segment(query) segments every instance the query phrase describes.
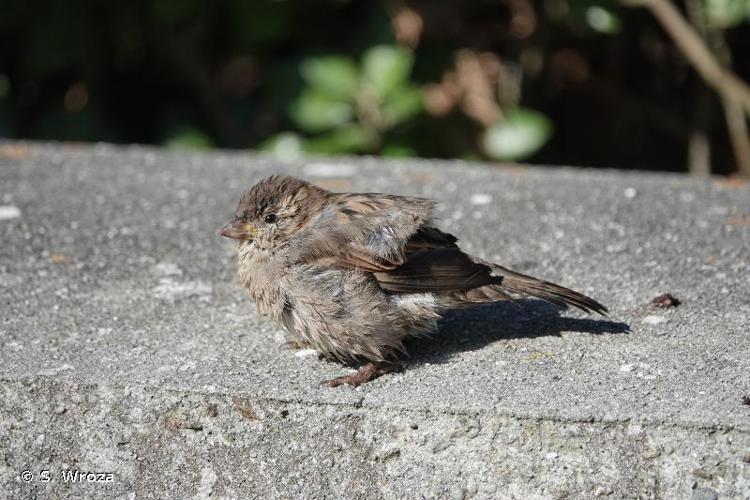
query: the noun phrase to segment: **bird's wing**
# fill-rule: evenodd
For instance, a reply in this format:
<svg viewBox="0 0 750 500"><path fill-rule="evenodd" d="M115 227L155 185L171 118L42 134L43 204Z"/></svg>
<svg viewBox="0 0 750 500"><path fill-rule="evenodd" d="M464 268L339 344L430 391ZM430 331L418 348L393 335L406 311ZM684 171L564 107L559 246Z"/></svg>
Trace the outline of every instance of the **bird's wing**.
<svg viewBox="0 0 750 500"><path fill-rule="evenodd" d="M409 293L462 291L500 282L500 278L492 276L492 268L484 263L478 262L458 248L455 237L429 225L434 202L421 198L365 193L361 194L332 194L328 206L300 233L294 261L371 272L385 290L396 293Z"/></svg>
<svg viewBox="0 0 750 500"><path fill-rule="evenodd" d="M530 295L565 308L570 305L589 313L595 312L606 316L607 308L595 300L571 289L549 282L525 275L466 254L455 245L456 238L433 227L424 226L415 233L405 247L405 262L392 270L373 272L383 289L397 293L439 292L457 305L492 302L500 300L513 300L513 295Z"/></svg>
<svg viewBox="0 0 750 500"><path fill-rule="evenodd" d="M499 284L502 280L492 275L492 268L485 263L481 262L460 250L456 243L457 239L452 235L430 226L422 226L407 242L404 249L404 263L393 269L373 273L380 285L388 291L399 293L452 292L465 291L491 284Z"/></svg>
<svg viewBox="0 0 750 500"><path fill-rule="evenodd" d="M510 299L512 294L531 295L563 307L572 305L587 312L607 313L605 307L589 297L558 285L521 274L466 254L457 246L455 237L429 225L432 203L426 199L367 194L332 195L332 202L303 232L299 239L300 261L320 265L371 272L382 288L393 293L440 293L461 303L479 303Z"/></svg>
<svg viewBox="0 0 750 500"><path fill-rule="evenodd" d="M330 194L328 206L298 233L296 240L296 247L292 249L291 258L298 262L356 268L371 272L395 269L404 263L406 246L411 237L430 219L433 201L422 198L397 196L373 193Z"/></svg>
<svg viewBox="0 0 750 500"><path fill-rule="evenodd" d="M294 259L299 262L371 272L384 289L396 293L440 292L466 290L501 282L499 278L491 276L492 270L488 265L478 262L458 248L455 237L429 225L433 203L428 199L376 194L333 194L326 208L304 230L298 239L298 249Z"/></svg>

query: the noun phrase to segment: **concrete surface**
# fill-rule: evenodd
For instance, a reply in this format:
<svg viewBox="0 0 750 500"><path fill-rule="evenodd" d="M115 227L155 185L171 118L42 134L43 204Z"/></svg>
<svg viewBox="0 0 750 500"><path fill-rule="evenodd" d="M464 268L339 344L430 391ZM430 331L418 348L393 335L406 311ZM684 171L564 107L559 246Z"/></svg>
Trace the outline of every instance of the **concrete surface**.
<svg viewBox="0 0 750 500"><path fill-rule="evenodd" d="M750 187L743 183L639 173L473 165L460 162L402 161L388 164L370 158L280 161L245 153L177 154L147 148L0 143L0 490L3 498L354 498L750 498L750 407L742 402L750 393ZM231 213L242 189L274 172L289 172L333 189L384 191L438 198L442 223L477 255L586 292L611 307L610 318L589 317L530 300L448 315L436 337L412 342L408 369L357 388L321 388L317 382L345 373L346 368L284 347L284 333L257 314L248 297L234 283L233 245L216 234ZM671 310L655 308L648 302L665 291L683 302ZM102 473L71 484L72 471Z"/></svg>

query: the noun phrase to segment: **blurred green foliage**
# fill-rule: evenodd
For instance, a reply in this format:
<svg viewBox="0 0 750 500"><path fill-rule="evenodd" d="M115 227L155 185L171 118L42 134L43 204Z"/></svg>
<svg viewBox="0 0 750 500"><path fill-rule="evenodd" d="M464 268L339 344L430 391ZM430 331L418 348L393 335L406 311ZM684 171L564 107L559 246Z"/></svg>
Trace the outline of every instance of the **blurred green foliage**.
<svg viewBox="0 0 750 500"><path fill-rule="evenodd" d="M314 2L161 0L121 3L82 0L4 0L0 25L0 137L150 143L176 148L254 147L288 158L307 153L500 159L615 167L634 167L685 170L687 141L696 129L712 137L717 163L732 157L718 103L647 12L625 8L615 0L517 0L500 2L432 0L393 2L322 0ZM750 0L687 0L685 6L699 10L707 30L721 35L726 51L722 57L743 79L750 75Z"/></svg>
<svg viewBox="0 0 750 500"><path fill-rule="evenodd" d="M289 115L296 126L303 131L313 135L307 139L287 131L263 144L266 150L285 156L300 152L328 154L345 153L378 153L388 156L410 154L409 148L396 148L388 144L386 137L389 130L415 117L422 109L422 92L409 81L414 56L405 49L395 46L380 45L368 49L363 55L359 66L350 57L330 55L305 59L300 66L300 72L306 84L297 99L293 101L289 109Z"/></svg>
<svg viewBox="0 0 750 500"><path fill-rule="evenodd" d="M704 0L704 7L707 20L712 27L723 29L730 28L750 19L750 0Z"/></svg>
<svg viewBox="0 0 750 500"><path fill-rule="evenodd" d="M524 159L532 155L544 145L552 133L552 124L546 116L538 112L522 108L512 108L507 110L502 120L487 128L483 134L482 141L483 150L492 158L504 160L517 160Z"/></svg>

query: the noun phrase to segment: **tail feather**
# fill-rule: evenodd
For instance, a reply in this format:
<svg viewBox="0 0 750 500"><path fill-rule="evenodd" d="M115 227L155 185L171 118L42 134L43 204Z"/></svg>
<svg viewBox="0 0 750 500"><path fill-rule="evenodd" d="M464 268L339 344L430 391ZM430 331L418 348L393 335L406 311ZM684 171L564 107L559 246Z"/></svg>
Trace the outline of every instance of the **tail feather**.
<svg viewBox="0 0 750 500"><path fill-rule="evenodd" d="M502 283L491 287L501 288L512 293L530 295L565 308L570 305L589 313L595 312L606 317L608 309L597 301L580 293L553 283L545 281L516 272L492 263L493 274L503 278Z"/></svg>
<svg viewBox="0 0 750 500"><path fill-rule="evenodd" d="M513 301L513 297L503 290L500 285L490 285L459 292L452 292L449 296L452 301L452 307L467 305L494 302L508 300Z"/></svg>

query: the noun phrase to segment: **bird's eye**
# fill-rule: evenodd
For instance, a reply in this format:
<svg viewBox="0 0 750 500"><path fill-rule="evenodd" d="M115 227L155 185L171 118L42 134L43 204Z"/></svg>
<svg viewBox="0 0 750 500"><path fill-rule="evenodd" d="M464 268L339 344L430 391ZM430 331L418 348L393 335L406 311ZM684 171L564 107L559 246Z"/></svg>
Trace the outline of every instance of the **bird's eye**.
<svg viewBox="0 0 750 500"><path fill-rule="evenodd" d="M267 214L264 219L265 222L270 224L275 222L277 221L277 217L276 214L270 213L272 214Z"/></svg>

